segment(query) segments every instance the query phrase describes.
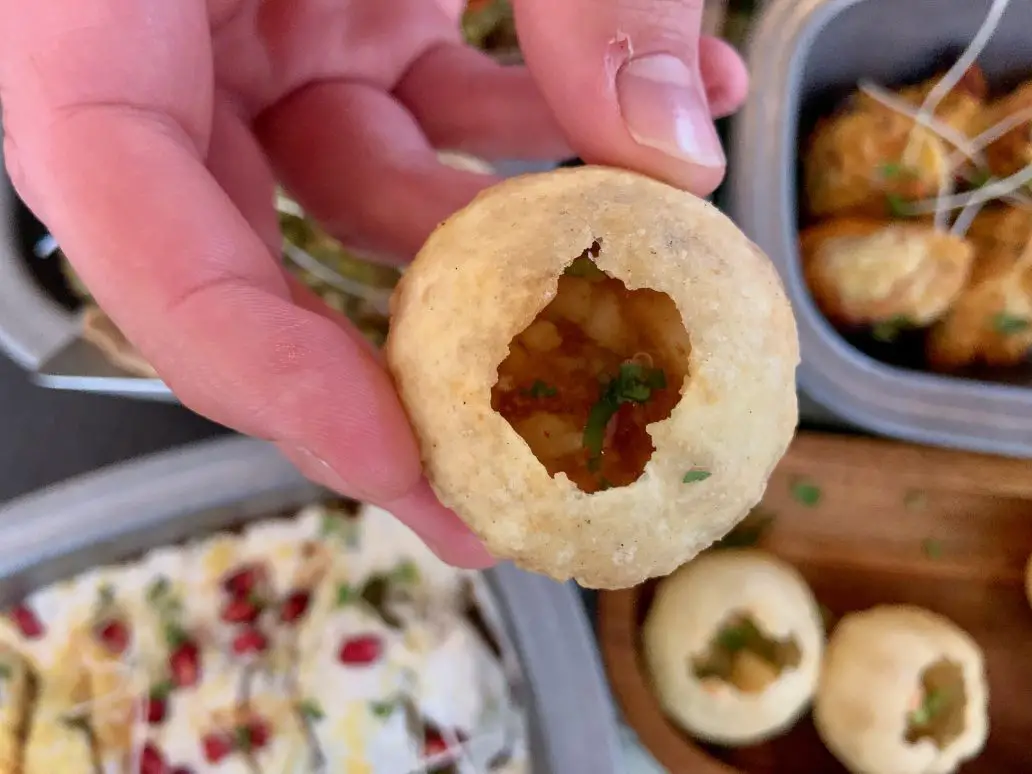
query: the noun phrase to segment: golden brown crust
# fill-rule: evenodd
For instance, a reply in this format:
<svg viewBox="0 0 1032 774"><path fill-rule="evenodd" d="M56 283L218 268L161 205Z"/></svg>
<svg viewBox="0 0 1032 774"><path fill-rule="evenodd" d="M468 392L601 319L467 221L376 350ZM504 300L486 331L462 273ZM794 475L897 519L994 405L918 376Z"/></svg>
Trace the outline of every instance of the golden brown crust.
<svg viewBox="0 0 1032 774"><path fill-rule="evenodd" d="M487 190L433 233L395 291L386 358L421 445L427 475L442 502L457 512L497 556L559 579L575 578L588 587L619 588L668 573L727 532L759 500L772 469L787 447L797 422L794 372L800 356L794 318L778 277L769 261L722 213L698 198L636 174L598 166L513 178ZM650 288L670 295L691 338L690 376L670 417L649 427L656 449L641 478L631 485L587 495L561 474L552 479L506 420L490 408L490 392L511 341L555 295L559 276L595 240L602 246L597 265L632 289ZM712 473L706 481L684 484L684 475L695 467Z"/></svg>
<svg viewBox="0 0 1032 774"><path fill-rule="evenodd" d="M102 309L95 305L86 306L82 319L82 337L97 347L112 364L135 376L155 379L159 377L156 371L143 357Z"/></svg>
<svg viewBox="0 0 1032 774"><path fill-rule="evenodd" d="M822 223L804 231L799 237L805 277L817 304L831 321L838 325L859 326L894 320L904 320L916 326L928 325L944 314L962 290L969 276L975 251L966 240L935 229L929 224L841 218Z"/></svg>
<svg viewBox="0 0 1032 774"><path fill-rule="evenodd" d="M1018 365L1032 352L1032 252L1028 251L1019 258L1004 250L979 258L982 265L975 280L964 290L946 316L931 330L926 347L926 354L931 365L938 370L951 370L977 364L1002 367Z"/></svg>
<svg viewBox="0 0 1032 774"><path fill-rule="evenodd" d="M999 177L1007 177L1021 170L1032 162L1032 137L1029 132L1032 127L1032 118L1016 126L990 145L986 150L986 159L993 174ZM1029 81L994 103L985 114L985 128L987 129L1019 113L1032 109L1032 81Z"/></svg>

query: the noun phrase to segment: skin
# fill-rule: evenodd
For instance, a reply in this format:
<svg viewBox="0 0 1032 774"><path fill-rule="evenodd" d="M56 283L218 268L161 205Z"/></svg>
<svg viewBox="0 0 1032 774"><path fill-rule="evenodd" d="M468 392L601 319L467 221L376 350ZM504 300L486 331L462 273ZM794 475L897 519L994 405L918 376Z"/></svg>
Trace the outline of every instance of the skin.
<svg viewBox="0 0 1032 774"><path fill-rule="evenodd" d="M349 324L285 275L278 263L280 237L271 198L278 178L336 237L401 262L414 254L434 225L467 202L493 179L442 167L434 148L461 150L486 158L560 159L577 153L588 161L639 170L701 195L713 191L725 172L718 147L714 158L711 118L733 112L743 101L748 83L743 63L727 44L699 36L703 0L515 0L525 68L503 68L461 45L456 26L463 0L0 0L0 81L6 166L20 196L49 227L94 295L186 406L238 431L272 441L310 478L348 495L383 506L409 525L446 561L475 568L493 561L456 516L438 503L424 479L413 434L379 357ZM673 87L634 78L629 63L664 52L680 67Z"/></svg>

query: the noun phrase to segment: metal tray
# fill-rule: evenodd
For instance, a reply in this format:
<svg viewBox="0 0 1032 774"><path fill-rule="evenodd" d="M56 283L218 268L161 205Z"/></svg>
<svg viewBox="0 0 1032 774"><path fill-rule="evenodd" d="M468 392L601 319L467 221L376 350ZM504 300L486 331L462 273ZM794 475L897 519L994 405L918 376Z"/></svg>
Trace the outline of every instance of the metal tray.
<svg viewBox="0 0 1032 774"><path fill-rule="evenodd" d="M303 504L319 492L268 444L236 436L164 453L75 479L0 507L0 606L10 604L30 590L99 565L128 560L149 549ZM485 573L521 662L530 706L531 751L535 774L616 774L620 771L615 714L590 627L573 585L565 585L503 565Z"/></svg>
<svg viewBox="0 0 1032 774"><path fill-rule="evenodd" d="M969 43L988 11L987 0L776 0L766 8L750 41L749 56L753 81L747 105L734 122L727 207L740 226L772 258L782 275L798 321L803 361L798 371L799 389L850 423L874 432L920 442L1013 456L1032 457L1032 384L1008 384L937 375L893 366L866 355L841 337L819 312L804 282L797 244L798 145L816 111L853 87L861 76L892 84L928 75ZM1032 47L1028 43L1028 30L1032 29L1032 3L1015 0L980 60L991 81L1007 81L1017 74L1032 74Z"/></svg>

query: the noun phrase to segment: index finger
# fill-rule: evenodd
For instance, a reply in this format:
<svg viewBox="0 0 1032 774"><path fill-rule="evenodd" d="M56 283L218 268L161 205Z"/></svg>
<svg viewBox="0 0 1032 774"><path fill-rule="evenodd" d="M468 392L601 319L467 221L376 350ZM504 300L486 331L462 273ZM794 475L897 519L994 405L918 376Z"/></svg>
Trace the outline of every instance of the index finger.
<svg viewBox="0 0 1032 774"><path fill-rule="evenodd" d="M418 451L391 382L355 332L294 304L278 262L203 164L212 76L204 3L145 4L115 0L48 0L15 6L16 0L0 7L7 45L0 61L6 125L12 130L14 159L28 185L30 203L37 207L102 306L137 345L185 405L219 422L325 462L324 483L379 504L421 502L421 509L403 508L413 528L446 554L454 543L462 552L443 557L458 563L482 563L457 517L424 496ZM38 48L15 40L11 24L46 29Z"/></svg>

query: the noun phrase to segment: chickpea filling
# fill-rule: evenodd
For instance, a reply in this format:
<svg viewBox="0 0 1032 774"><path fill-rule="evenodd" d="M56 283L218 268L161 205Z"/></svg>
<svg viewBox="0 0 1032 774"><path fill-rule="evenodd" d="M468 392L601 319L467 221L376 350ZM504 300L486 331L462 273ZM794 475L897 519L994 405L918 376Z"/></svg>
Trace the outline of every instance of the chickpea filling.
<svg viewBox="0 0 1032 774"><path fill-rule="evenodd" d="M780 641L764 634L752 618L744 614L733 614L716 633L706 653L694 659L692 667L696 678L703 682L713 681L732 686L740 692L754 694L761 693L777 680L783 672L796 668L800 664L802 653L798 644L792 636Z"/></svg>
<svg viewBox="0 0 1032 774"><path fill-rule="evenodd" d="M940 749L945 748L961 735L965 727L964 716L966 701L965 683L960 665L945 658L932 664L922 672L920 688L915 692L914 700L907 717L906 742L913 744L928 738Z"/></svg>
<svg viewBox="0 0 1032 774"><path fill-rule="evenodd" d="M667 418L680 399L680 390L686 378L691 345L677 308L669 296L650 289L630 290L619 280L604 273L594 262L603 247L598 241L571 263L559 279L556 296L510 344L508 355L498 368L498 380L492 390L492 408L504 417L524 440L551 476L563 471L580 490L590 493L634 483L642 474L655 449L646 427Z"/></svg>

